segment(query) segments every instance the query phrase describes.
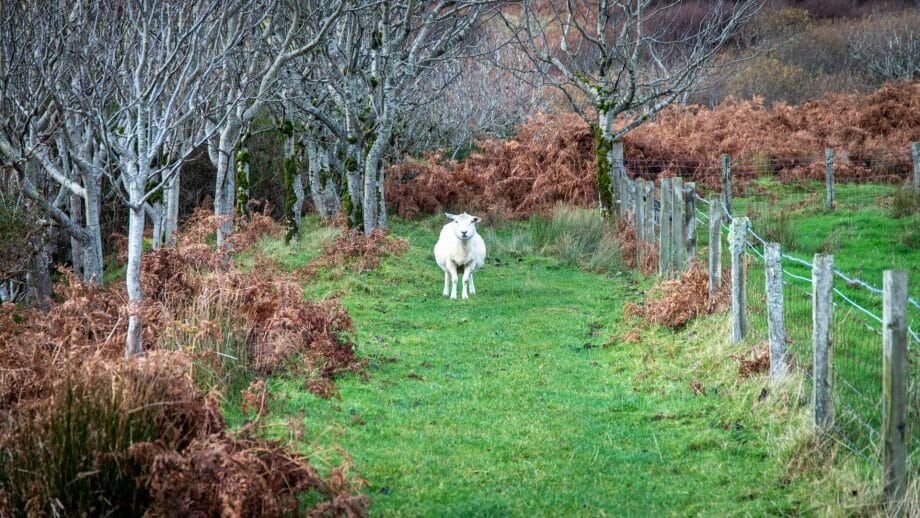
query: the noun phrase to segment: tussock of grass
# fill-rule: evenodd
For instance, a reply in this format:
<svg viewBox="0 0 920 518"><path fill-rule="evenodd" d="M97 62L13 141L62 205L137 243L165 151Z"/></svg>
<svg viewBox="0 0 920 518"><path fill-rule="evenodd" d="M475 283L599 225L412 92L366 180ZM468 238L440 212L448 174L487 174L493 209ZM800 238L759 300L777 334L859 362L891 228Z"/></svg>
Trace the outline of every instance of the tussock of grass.
<svg viewBox="0 0 920 518"><path fill-rule="evenodd" d="M534 248L539 253L559 258L567 265L587 271L602 273L620 272L624 270L620 247L615 237L615 227L614 222L604 217L599 211L557 204L548 218L535 217L530 220L530 231Z"/></svg>
<svg viewBox="0 0 920 518"><path fill-rule="evenodd" d="M916 215L920 212L920 191L912 186L905 185L896 189L891 198L889 209L891 217L896 218L903 218Z"/></svg>

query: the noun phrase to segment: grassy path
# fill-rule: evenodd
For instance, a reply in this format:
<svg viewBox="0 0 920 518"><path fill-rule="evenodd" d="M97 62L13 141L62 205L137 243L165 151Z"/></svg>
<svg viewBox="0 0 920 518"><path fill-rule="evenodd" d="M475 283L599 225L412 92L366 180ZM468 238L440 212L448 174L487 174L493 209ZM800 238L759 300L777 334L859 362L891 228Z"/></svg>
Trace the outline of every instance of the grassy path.
<svg viewBox="0 0 920 518"><path fill-rule="evenodd" d="M414 226L396 225L396 235L408 238L413 246L402 260L387 259L379 270L359 276L342 271L308 287L311 296L323 296L338 289L358 328L359 354L368 359L367 378L347 377L337 382L341 398L324 400L305 392L301 379L275 379L269 387L284 398L272 411L279 424L292 417L303 420L314 447L338 443L350 454L373 502L371 515L489 516L574 515L599 516L767 514L794 512L779 485L779 469L753 426L746 426L743 415L727 418L722 394L732 387L703 379L707 394L695 396L688 383L708 368L687 352L705 338L692 329L679 337L660 331L649 332L640 343L604 343L630 329L621 321L623 302L639 297L634 280L579 272L546 258L493 255L477 279L479 295L467 301L449 301L440 296L442 276L430 256L440 221ZM305 264L312 252L290 252L280 258L290 266Z"/></svg>

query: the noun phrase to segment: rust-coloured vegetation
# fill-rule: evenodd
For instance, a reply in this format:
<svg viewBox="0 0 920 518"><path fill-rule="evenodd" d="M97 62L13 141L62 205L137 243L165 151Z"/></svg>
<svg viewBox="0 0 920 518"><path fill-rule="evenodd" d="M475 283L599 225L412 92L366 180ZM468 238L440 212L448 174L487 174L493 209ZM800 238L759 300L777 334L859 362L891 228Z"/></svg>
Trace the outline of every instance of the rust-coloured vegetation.
<svg viewBox="0 0 920 518"><path fill-rule="evenodd" d="M406 239L389 237L383 229L375 229L370 235L366 235L359 229L350 229L339 235L335 240L324 247L322 255L309 263L304 269L304 275L313 276L318 270L323 269L346 267L355 272L364 272L376 269L379 265L381 258L387 255L402 256L409 248L409 243Z"/></svg>
<svg viewBox="0 0 920 518"><path fill-rule="evenodd" d="M648 321L673 329L680 329L692 319L700 315L709 314L723 309L727 306L729 294L727 284L723 284L722 289L717 292L715 297L710 298L708 292L708 272L700 265L694 264L689 270L681 274L679 278L662 282L649 291L641 305L626 303L624 310L625 316L638 316Z"/></svg>
<svg viewBox="0 0 920 518"><path fill-rule="evenodd" d="M357 493L357 479L346 475L348 463L324 477L317 474L306 458L260 436L257 423L269 402L263 386L251 385L242 396L257 417L240 432L227 431L215 392L205 393L200 373L236 369L259 375L292 368L307 378L305 387L326 396L333 394L332 379L338 373L361 369L354 353L352 321L336 301L315 302L304 300L300 286L261 269L241 272L205 243L216 222L203 214L186 224L176 249L163 249L146 255L143 264L144 303L138 309L144 321L146 356L129 361L122 358L127 316L127 299L120 283L102 288L83 284L66 270L57 288L58 303L48 313L0 305L0 509L0 516L15 508L36 515L62 512L173 515L281 516L299 511L301 493L312 491L319 495L313 514L363 515L368 500ZM266 216L257 214L235 234L234 248L240 251L266 233L277 233L278 227ZM228 385L211 382L211 389L226 390Z"/></svg>
<svg viewBox="0 0 920 518"><path fill-rule="evenodd" d="M478 143L479 151L462 162L445 161L442 154L431 154L423 162L409 161L394 165L387 173L388 202L401 216L411 218L448 209L476 210L485 215L509 218L526 217L535 213L548 212L560 201L585 207L598 201L593 173L594 137L581 119L572 114L555 117L539 114L519 128L515 138L507 141L491 139Z"/></svg>
<svg viewBox="0 0 920 518"><path fill-rule="evenodd" d="M732 157L735 189L743 190L748 180L770 174L782 181L824 178L824 148L835 148L835 176L842 181L865 181L900 182L911 173L909 142L920 140L920 81L886 85L870 95L838 94L795 106L778 103L769 108L760 100L743 101L730 98L715 108L672 106L625 136L625 162L629 173L651 179L680 175L708 188L719 186L720 154L729 153ZM593 134L587 124L573 114L554 116L538 114L519 127L517 135L510 141L488 140L478 143L479 151L461 163L445 160L443 154L431 154L421 161L408 160L390 167L387 176L388 203L402 216L409 218L455 208L510 218L522 218L538 213L548 213L558 201L585 207L597 204Z"/></svg>

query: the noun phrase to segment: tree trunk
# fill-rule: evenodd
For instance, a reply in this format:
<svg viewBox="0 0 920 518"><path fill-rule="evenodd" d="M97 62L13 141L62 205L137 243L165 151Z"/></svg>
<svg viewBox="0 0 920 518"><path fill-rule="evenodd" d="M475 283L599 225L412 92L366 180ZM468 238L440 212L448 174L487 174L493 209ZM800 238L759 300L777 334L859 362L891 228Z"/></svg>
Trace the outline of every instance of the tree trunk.
<svg viewBox="0 0 920 518"><path fill-rule="evenodd" d="M163 242L164 246L168 248L174 248L176 245L176 234L178 226L178 216L180 197L180 174L177 172L172 178L164 187L163 193L166 205L163 228L163 233L164 237Z"/></svg>
<svg viewBox="0 0 920 518"><path fill-rule="evenodd" d="M91 174L84 174L83 181L85 191L84 206L84 214L86 229L90 236L90 242L84 245L83 268L83 282L101 285L103 276L103 254L100 219L100 203L101 195L97 179Z"/></svg>
<svg viewBox="0 0 920 518"><path fill-rule="evenodd" d="M70 237L72 270L73 274L82 280L84 276L83 260L85 252L83 244L80 239ZM72 194L70 197L70 215L75 225L84 228L86 226L83 215L84 211L84 199L78 195Z"/></svg>
<svg viewBox="0 0 920 518"><path fill-rule="evenodd" d="M303 216L303 207L305 200L303 166L303 162L305 158L304 148L302 142L294 142L295 166L293 184L294 201L293 208L293 213L296 219L299 234L301 219Z"/></svg>
<svg viewBox="0 0 920 518"><path fill-rule="evenodd" d="M594 129L594 163L595 179L597 183L597 201L602 211L609 212L613 207L614 200L612 171L613 167L613 158L612 154L614 147L613 137L610 133L609 118L602 113L598 124Z"/></svg>
<svg viewBox="0 0 920 518"><path fill-rule="evenodd" d="M220 132L219 137L211 145L216 145L213 149L209 149L209 154L217 169L214 202L214 213L220 219L217 231L217 247L230 253L230 244L228 240L232 234L235 196L235 174L231 167L231 157L240 135L241 125L233 123L225 126Z"/></svg>
<svg viewBox="0 0 920 518"><path fill-rule="evenodd" d="M354 228L362 225L362 194L363 190L362 165L360 161L361 155L356 146L349 146L344 164L346 179L346 194L343 198L342 208L349 216L350 226Z"/></svg>
<svg viewBox="0 0 920 518"><path fill-rule="evenodd" d="M152 230L151 249L158 250L161 248L162 240L164 212L162 203L157 202L152 204L148 204L145 209L152 222Z"/></svg>
<svg viewBox="0 0 920 518"><path fill-rule="evenodd" d="M388 218L385 199L385 174L384 165L382 162L378 164L378 178L377 182L378 190L378 219L377 223L379 228L386 229L388 228Z"/></svg>
<svg viewBox="0 0 920 518"><path fill-rule="evenodd" d="M382 173L382 155L386 150L392 129L392 120L385 114L381 120L373 143L367 154L364 170L364 229L365 235L370 235L380 224L380 212L385 212L385 206L380 205L383 200L383 187L381 179ZM385 226L386 217L384 213L382 217Z"/></svg>
<svg viewBox="0 0 920 518"><path fill-rule="evenodd" d="M336 185L336 179L330 166L329 150L322 148L312 140L309 144L308 167L308 178L310 195L318 214L325 219L332 218L337 214L341 202Z"/></svg>
<svg viewBox="0 0 920 518"><path fill-rule="evenodd" d="M240 140L235 158L236 192L235 202L236 206L236 213L245 218L248 218L249 214L250 186L250 172L251 154L248 145L248 131Z"/></svg>
<svg viewBox="0 0 920 518"><path fill-rule="evenodd" d="M50 236L42 246L33 259L32 269L30 273L31 286L34 296L35 302L40 309L45 312L50 311L50 302L52 294L52 285L49 268L50 262L50 251L52 240Z"/></svg>
<svg viewBox="0 0 920 518"><path fill-rule="evenodd" d="M367 160L364 164L364 196L361 202L363 211L361 220L364 222L364 235L370 235L377 226L377 174L376 161L373 154L376 141L367 155Z"/></svg>
<svg viewBox="0 0 920 518"><path fill-rule="evenodd" d="M285 190L284 207L284 216L287 229L285 236L285 243L296 242L299 233L300 218L297 212L297 183L301 181L298 177L299 166L298 162L297 151L292 130L286 136L284 148L284 186ZM302 201L302 186L301 184L300 195Z"/></svg>
<svg viewBox="0 0 920 518"><path fill-rule="evenodd" d="M140 312L140 307L143 299L140 276L141 272L142 246L145 218L143 207L131 207L129 211L128 246L128 257L126 273L126 285L128 297L128 329L126 341L125 357L129 358L143 353L142 336L142 322ZM132 185L129 200L135 205L143 196L143 186Z"/></svg>

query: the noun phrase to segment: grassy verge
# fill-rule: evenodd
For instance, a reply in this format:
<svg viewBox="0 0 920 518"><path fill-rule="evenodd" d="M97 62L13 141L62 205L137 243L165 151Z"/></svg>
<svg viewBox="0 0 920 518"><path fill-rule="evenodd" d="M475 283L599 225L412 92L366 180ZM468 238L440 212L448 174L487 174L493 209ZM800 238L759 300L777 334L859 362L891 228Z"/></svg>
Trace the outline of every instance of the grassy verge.
<svg viewBox="0 0 920 518"><path fill-rule="evenodd" d="M492 249L485 269L477 278L478 295L467 301L450 301L440 297L441 274L430 257L441 219L409 224L397 222L393 231L413 245L402 259L385 258L378 270L358 275L343 269L326 271L304 286L308 296L339 296L356 322L360 355L367 360L367 375L337 380L338 398L324 400L307 392L301 379L275 377L268 386L277 397L269 414L280 437L290 437L300 429L315 462L342 463L332 444L341 445L368 483L373 515L599 515L700 514L717 515L808 514L853 503L871 490L847 469L835 474L835 482L815 494L816 479L810 467L790 464L798 453L814 446L804 419L807 402L799 381L772 388L760 377L738 380L735 356L744 354L747 346L729 346L724 316L704 317L678 333L622 320L623 303L640 299L651 281L623 273L598 274L583 272L561 260L534 255L524 225L509 225L486 232ZM308 222L305 238L294 249L281 249L273 241L262 244L288 268L301 267L323 247L324 231ZM228 408L229 420L239 422L239 412Z"/></svg>
<svg viewBox="0 0 920 518"><path fill-rule="evenodd" d="M811 194L790 186L773 183L762 179L758 185L771 194L735 199L735 214L750 215L754 229L768 240L779 242L786 253L811 261L814 253L823 252L834 254L835 268L878 287L882 285L882 272L886 269L903 269L909 272L909 293L916 299L920 294L920 248L911 236L920 232L920 218L914 197L890 185L860 184L837 185L838 202L834 210L825 209L823 185L815 184ZM880 451L882 355L881 323L855 305L879 317L883 314L881 297L855 285L850 285L835 277L835 303L833 324L836 430L841 449L856 453L851 460L861 464L860 470L877 480L880 470ZM785 258L782 266L791 274L785 277L784 297L787 341L796 365L807 371L811 364L811 270ZM756 252L749 252L748 293L748 314L752 344L766 339L767 333L763 263ZM911 343L909 369L911 378L909 420L916 423L920 406L920 357ZM908 312L909 323L914 330L920 330L920 312L911 306ZM914 467L920 462L920 448L913 447L911 455ZM920 438L920 429L912 427L914 445Z"/></svg>

